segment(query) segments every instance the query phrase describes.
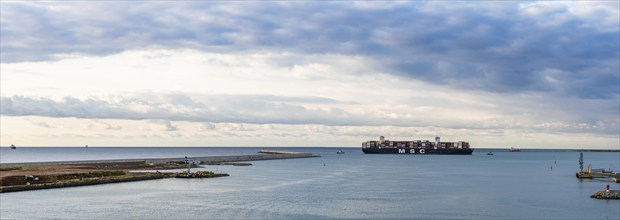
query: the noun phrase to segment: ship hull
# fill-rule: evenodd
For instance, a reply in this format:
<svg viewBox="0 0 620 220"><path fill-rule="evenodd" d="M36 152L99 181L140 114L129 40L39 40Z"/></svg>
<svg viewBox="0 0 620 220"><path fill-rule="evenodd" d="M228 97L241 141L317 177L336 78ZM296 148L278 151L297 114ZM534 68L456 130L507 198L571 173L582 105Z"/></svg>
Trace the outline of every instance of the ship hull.
<svg viewBox="0 0 620 220"><path fill-rule="evenodd" d="M362 148L363 152L366 154L431 154L454 155L471 155L474 149L468 148L464 149L460 148L450 149L445 148L441 149L421 149L399 148Z"/></svg>

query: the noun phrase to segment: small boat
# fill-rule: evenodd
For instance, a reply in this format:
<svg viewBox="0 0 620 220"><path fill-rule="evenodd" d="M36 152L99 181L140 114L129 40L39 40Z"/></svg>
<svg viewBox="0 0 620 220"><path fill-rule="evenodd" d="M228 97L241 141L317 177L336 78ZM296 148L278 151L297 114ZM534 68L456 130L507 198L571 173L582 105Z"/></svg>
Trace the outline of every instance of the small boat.
<svg viewBox="0 0 620 220"><path fill-rule="evenodd" d="M495 155L491 152L490 152L488 153L486 154L488 155Z"/></svg>
<svg viewBox="0 0 620 220"><path fill-rule="evenodd" d="M85 147L90 147L87 145L85 145Z"/></svg>
<svg viewBox="0 0 620 220"><path fill-rule="evenodd" d="M338 153L336 154L344 154L345 152L341 150L336 152Z"/></svg>
<svg viewBox="0 0 620 220"><path fill-rule="evenodd" d="M512 152L519 152L522 150L513 147L509 147L511 148L507 151Z"/></svg>
<svg viewBox="0 0 620 220"><path fill-rule="evenodd" d="M10 149L16 149L16 146L12 144L10 145Z"/></svg>

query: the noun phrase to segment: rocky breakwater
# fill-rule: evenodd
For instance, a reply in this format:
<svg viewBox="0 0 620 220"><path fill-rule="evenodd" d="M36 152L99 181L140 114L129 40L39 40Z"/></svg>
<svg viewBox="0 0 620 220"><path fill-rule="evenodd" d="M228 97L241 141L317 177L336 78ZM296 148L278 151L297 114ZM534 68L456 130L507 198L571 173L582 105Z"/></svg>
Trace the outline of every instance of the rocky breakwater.
<svg viewBox="0 0 620 220"><path fill-rule="evenodd" d="M156 179L177 177L182 178L205 178L227 176L229 174L216 174L211 172L201 171L194 173L179 174L159 172L159 170L180 169L187 169L196 167L200 164L221 164L241 166L252 164L248 163L237 163L241 161L248 161L319 157L310 153L264 150L261 154L249 155L215 156L183 158L156 158L134 159L99 160L67 161L21 163L0 163L0 193L9 192L89 185L111 183ZM140 170L158 170L155 172L129 172Z"/></svg>
<svg viewBox="0 0 620 220"><path fill-rule="evenodd" d="M609 190L608 192L604 190L605 191L601 191L594 193L591 197L591 198L602 199L613 199L620 200L620 190Z"/></svg>
<svg viewBox="0 0 620 220"><path fill-rule="evenodd" d="M101 184L126 182L148 180L174 177L170 174L154 173L134 174L123 171L116 170L114 171L99 171L83 173L71 173L48 175L37 175L11 176L3 177L1 182L0 193L9 192L16 192L21 191L57 188L80 186Z"/></svg>
<svg viewBox="0 0 620 220"><path fill-rule="evenodd" d="M143 163L110 162L106 163L72 164L67 165L55 163L20 164L25 166L10 166L6 164L0 168L0 193L56 188L103 184L167 178L175 177L175 173L149 172L136 173L129 170L151 170L184 169L198 166L192 166L181 164L172 163L151 165Z"/></svg>
<svg viewBox="0 0 620 220"><path fill-rule="evenodd" d="M209 178L222 177L229 176L229 174L225 173L216 173L209 171L199 171L195 172L186 172L176 173L175 177L178 178Z"/></svg>

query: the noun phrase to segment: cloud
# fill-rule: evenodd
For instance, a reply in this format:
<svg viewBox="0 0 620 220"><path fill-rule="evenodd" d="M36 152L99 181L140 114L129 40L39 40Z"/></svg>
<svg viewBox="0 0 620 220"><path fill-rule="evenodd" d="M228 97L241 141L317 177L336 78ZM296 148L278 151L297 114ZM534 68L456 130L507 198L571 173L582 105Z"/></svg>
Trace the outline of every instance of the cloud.
<svg viewBox="0 0 620 220"><path fill-rule="evenodd" d="M209 122L205 122L201 124L199 128L199 131L211 131L216 129L216 127L214 123Z"/></svg>
<svg viewBox="0 0 620 220"><path fill-rule="evenodd" d="M224 122L266 124L272 123L281 124L304 124L308 123L329 124L357 124L368 122L360 115L353 115L341 109L332 107L322 108L312 108L304 106L298 103L338 103L339 101L327 98L317 97L285 97L250 95L207 95L192 97L179 94L133 94L135 95L116 96L109 100L93 97L82 100L72 97L65 97L59 100L55 100L48 98L17 96L1 98L2 104L1 109L2 115L13 116L28 116L32 115L52 117L71 117L97 119L160 120L169 121ZM175 130L172 125L166 124L169 130ZM242 128L227 128L237 130Z"/></svg>
<svg viewBox="0 0 620 220"><path fill-rule="evenodd" d="M55 128L57 127L47 124L49 123L43 122L38 121L36 122L32 122L32 124L38 126L46 128Z"/></svg>
<svg viewBox="0 0 620 220"><path fill-rule="evenodd" d="M180 130L177 128L177 126L172 125L172 123L170 121L166 120L151 120L150 122L154 125L153 128L155 128L154 130L172 131L176 131Z"/></svg>
<svg viewBox="0 0 620 220"><path fill-rule="evenodd" d="M180 131L177 125L171 122L195 122L199 123L195 129L202 132L225 132L239 134L264 130L273 130L273 124L307 126L303 129L314 132L347 135L362 136L377 132L367 128L361 130L349 129L353 127L375 126L410 127L437 129L460 129L486 132L507 130L519 130L525 133L589 133L605 135L617 135L620 130L620 119L615 108L604 109L596 106L609 106L609 101L593 100L588 103L571 103L571 100L559 100L545 104L532 97L520 98L516 97L512 100L492 100L491 105L463 102L447 103L450 99L434 100L437 104L425 106L424 99L415 99L419 106L403 103L399 105L369 105L318 97L306 97L246 95L197 95L140 93L103 97L92 97L81 99L70 97L59 99L20 96L2 97L1 112L3 116L39 116L55 118L70 118L93 119L97 128L116 130L122 127L111 125L99 119L142 120L150 121L150 129L162 131ZM571 108L571 112L564 111L564 107ZM334 130L338 126L346 129Z"/></svg>
<svg viewBox="0 0 620 220"><path fill-rule="evenodd" d="M361 56L381 63L385 73L466 90L480 90L501 93L545 92L588 99L617 99L619 91L620 27L618 2L579 2L572 4L557 2L538 4L479 2L474 3L404 2L384 5L332 2L276 2L260 3L148 2L2 2L2 26L1 54L3 63L60 59L69 55L107 55L124 51L163 48L173 49L184 48L223 53L246 51L273 51L303 54L338 54L350 56ZM558 75L549 75L549 70L563 72ZM548 81L552 76L554 83Z"/></svg>
<svg viewBox="0 0 620 220"><path fill-rule="evenodd" d="M100 120L90 120L93 122L86 125L85 128L90 129L94 129L113 130L121 130L122 128L122 126L118 125L113 125L104 121Z"/></svg>
<svg viewBox="0 0 620 220"><path fill-rule="evenodd" d="M0 64L2 68L2 92L0 108L4 127L8 118L29 118L19 116L43 116L37 122L25 123L35 130L53 126L65 131L62 122L80 120L78 127L92 133L121 134L136 141L154 133L162 140L166 137L238 137L252 143L261 138L283 137L272 143L286 143L286 137L333 137L320 141L333 142L345 137L357 141L361 137L382 134L404 137L411 133L424 133L427 137L447 130L454 134L502 139L554 135L558 141L581 135L594 139L601 137L617 142L620 125L620 37L620 2L454 2L447 4L440 2L322 2L147 2L98 1L92 2L3 2L0 8Z"/></svg>

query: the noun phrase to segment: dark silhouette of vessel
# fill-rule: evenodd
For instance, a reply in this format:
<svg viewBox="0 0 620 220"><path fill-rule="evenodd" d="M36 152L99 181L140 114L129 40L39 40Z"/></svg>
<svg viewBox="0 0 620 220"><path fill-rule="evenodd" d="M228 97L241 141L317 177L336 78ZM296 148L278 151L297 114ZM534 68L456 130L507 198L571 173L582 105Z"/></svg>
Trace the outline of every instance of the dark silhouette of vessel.
<svg viewBox="0 0 620 220"><path fill-rule="evenodd" d="M366 154L440 154L463 155L471 155L473 151L470 147L469 143L464 141L452 142L441 142L439 137L435 137L435 142L431 142L428 140L396 141L390 141L381 136L379 141L367 141L362 144L362 151Z"/></svg>

